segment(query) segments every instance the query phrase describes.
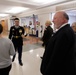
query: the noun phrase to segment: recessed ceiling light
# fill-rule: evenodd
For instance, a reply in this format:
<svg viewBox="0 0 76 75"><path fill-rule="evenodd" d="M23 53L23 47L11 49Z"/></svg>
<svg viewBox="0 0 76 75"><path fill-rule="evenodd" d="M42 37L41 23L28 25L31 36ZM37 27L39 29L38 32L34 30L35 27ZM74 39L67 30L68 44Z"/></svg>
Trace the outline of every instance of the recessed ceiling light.
<svg viewBox="0 0 76 75"><path fill-rule="evenodd" d="M9 10L5 12L10 13L15 13L13 14L18 13L19 13L24 11L28 9L29 8L19 7L14 7Z"/></svg>
<svg viewBox="0 0 76 75"><path fill-rule="evenodd" d="M0 14L0 17L4 17L10 15L8 14Z"/></svg>
<svg viewBox="0 0 76 75"><path fill-rule="evenodd" d="M33 0L33 2L45 4L58 1L59 0Z"/></svg>

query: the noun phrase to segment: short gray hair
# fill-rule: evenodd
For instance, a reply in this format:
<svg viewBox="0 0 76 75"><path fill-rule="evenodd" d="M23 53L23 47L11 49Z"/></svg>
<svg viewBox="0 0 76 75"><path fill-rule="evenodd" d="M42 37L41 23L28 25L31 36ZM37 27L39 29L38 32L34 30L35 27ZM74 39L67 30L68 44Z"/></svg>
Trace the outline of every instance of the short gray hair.
<svg viewBox="0 0 76 75"><path fill-rule="evenodd" d="M64 12L63 14L66 19L69 20L69 15L68 17L67 13Z"/></svg>

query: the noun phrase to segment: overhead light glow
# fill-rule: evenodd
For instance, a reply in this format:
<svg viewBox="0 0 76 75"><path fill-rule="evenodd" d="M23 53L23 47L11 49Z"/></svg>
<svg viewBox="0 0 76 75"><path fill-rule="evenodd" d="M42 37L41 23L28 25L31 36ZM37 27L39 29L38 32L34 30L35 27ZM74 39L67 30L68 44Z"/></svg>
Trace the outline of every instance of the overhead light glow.
<svg viewBox="0 0 76 75"><path fill-rule="evenodd" d="M5 12L9 13L19 13L24 11L28 9L29 8L19 7L14 7L9 10Z"/></svg>
<svg viewBox="0 0 76 75"><path fill-rule="evenodd" d="M57 0L33 0L33 2L40 3L46 4L49 3L59 1Z"/></svg>
<svg viewBox="0 0 76 75"><path fill-rule="evenodd" d="M0 17L4 17L10 15L8 14L0 14Z"/></svg>

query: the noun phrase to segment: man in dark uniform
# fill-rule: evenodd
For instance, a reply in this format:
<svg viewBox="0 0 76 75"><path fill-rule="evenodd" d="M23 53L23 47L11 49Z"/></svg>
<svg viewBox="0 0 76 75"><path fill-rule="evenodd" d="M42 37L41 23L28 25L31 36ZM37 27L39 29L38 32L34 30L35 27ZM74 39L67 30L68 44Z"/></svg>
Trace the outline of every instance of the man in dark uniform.
<svg viewBox="0 0 76 75"><path fill-rule="evenodd" d="M10 29L9 37L12 41L14 45L15 49L15 51L18 51L18 57L19 63L22 67L23 66L22 59L21 61L22 55L22 51L23 41L24 29L22 26L19 26L19 19L17 18L14 19L15 23L15 26L12 26ZM13 56L12 63L14 61L16 54Z"/></svg>

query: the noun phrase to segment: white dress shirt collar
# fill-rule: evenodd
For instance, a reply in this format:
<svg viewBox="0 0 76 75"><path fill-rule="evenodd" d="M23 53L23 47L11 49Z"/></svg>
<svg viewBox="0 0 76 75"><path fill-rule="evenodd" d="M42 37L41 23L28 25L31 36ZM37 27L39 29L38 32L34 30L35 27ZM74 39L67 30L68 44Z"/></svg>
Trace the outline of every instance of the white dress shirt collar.
<svg viewBox="0 0 76 75"><path fill-rule="evenodd" d="M56 32L63 27L69 23L66 23L62 25L61 26L60 28L55 30L54 32Z"/></svg>

